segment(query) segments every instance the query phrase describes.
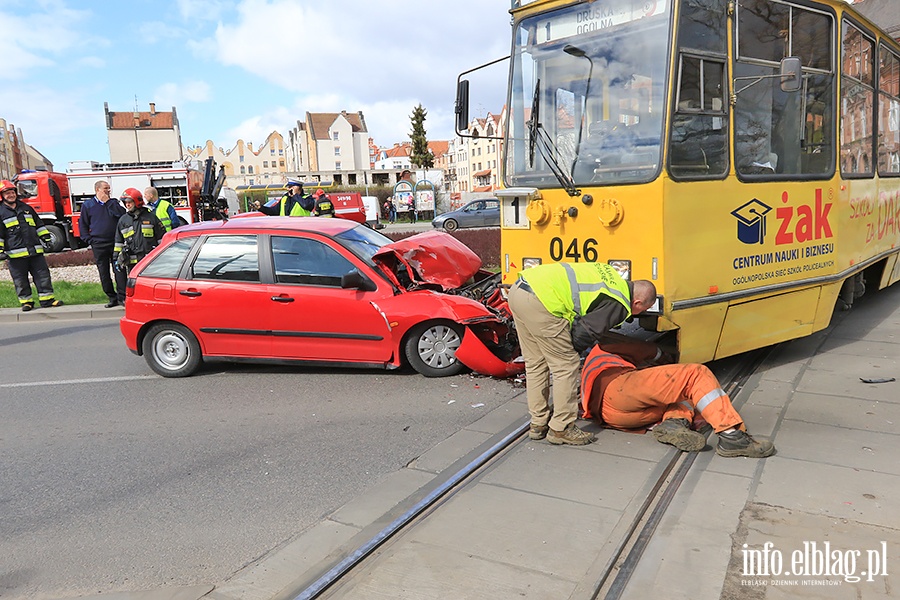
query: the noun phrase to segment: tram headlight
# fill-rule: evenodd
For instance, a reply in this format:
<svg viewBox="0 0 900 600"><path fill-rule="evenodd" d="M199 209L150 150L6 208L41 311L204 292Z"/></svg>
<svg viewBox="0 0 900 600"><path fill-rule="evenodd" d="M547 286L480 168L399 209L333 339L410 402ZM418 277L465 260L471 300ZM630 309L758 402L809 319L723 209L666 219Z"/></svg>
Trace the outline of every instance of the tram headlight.
<svg viewBox="0 0 900 600"><path fill-rule="evenodd" d="M627 281L631 280L631 260L611 260L607 262L611 266Z"/></svg>
<svg viewBox="0 0 900 600"><path fill-rule="evenodd" d="M539 266L542 262L540 258L526 257L522 260L523 269L531 268L532 267Z"/></svg>

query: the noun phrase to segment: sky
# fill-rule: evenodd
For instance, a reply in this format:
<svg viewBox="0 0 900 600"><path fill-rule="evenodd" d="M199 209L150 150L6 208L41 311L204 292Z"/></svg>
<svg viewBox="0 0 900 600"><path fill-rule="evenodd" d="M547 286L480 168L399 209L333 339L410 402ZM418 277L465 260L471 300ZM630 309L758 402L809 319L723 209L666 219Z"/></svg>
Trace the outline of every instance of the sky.
<svg viewBox="0 0 900 600"><path fill-rule="evenodd" d="M370 135L380 147L409 140L411 113L420 102L427 111L425 126L428 140L445 140L453 137L455 88L459 73L509 54L511 30L508 0L0 0L0 75L0 117L21 130L25 141L43 154L62 172L70 160L110 161L103 103L112 111L148 111L152 101L159 112L176 108L184 146L203 145L208 140L229 152L240 138L258 148L273 130L285 136L308 112L363 112ZM504 80L497 78L497 106L472 106L473 117L502 110Z"/></svg>

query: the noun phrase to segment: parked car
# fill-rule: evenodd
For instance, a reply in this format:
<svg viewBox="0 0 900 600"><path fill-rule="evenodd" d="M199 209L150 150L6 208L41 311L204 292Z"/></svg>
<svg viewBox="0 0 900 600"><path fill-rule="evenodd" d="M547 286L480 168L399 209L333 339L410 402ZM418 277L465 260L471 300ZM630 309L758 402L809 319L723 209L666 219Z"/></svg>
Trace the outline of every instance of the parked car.
<svg viewBox="0 0 900 600"><path fill-rule="evenodd" d="M500 209L499 200L495 198L489 198L471 201L461 208L437 216L432 222L433 227L450 231L454 231L459 228L476 227L498 227L500 223Z"/></svg>
<svg viewBox="0 0 900 600"><path fill-rule="evenodd" d="M445 232L429 231L396 242L365 226L348 220L298 217L251 217L199 223L176 228L165 236L162 243L133 269L127 283L125 314L119 325L129 350L144 357L153 371L168 378L194 374L204 359L268 361L394 369L406 362L426 377L453 375L467 367L484 374L506 376L523 371L511 315L499 287L500 275L481 270L481 260L467 247Z"/></svg>

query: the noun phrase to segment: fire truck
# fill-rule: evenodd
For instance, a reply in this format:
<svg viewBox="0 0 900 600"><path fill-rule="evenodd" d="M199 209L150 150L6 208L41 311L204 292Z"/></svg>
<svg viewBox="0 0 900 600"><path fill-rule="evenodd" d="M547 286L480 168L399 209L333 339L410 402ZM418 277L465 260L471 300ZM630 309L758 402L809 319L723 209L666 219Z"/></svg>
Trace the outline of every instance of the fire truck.
<svg viewBox="0 0 900 600"><path fill-rule="evenodd" d="M116 199L126 188L135 188L141 191L151 186L157 189L160 197L173 205L182 224L206 220L227 218L227 214L218 204L218 194L224 182L224 170L217 171L213 159L207 159L203 172L192 167L190 162L122 163L103 164L92 161L76 161L68 163L67 173L44 171L23 171L14 177L23 200L37 211L51 235L50 251L59 252L67 246L73 249L80 247L78 222L82 203L95 195L94 186L97 181L107 181L112 188L111 195Z"/></svg>

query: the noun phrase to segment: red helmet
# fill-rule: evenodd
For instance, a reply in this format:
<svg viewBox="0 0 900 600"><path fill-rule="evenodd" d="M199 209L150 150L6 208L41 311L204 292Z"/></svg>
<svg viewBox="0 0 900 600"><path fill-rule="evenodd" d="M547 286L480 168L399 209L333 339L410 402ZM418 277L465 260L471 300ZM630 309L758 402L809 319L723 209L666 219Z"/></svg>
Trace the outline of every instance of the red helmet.
<svg viewBox="0 0 900 600"><path fill-rule="evenodd" d="M325 194L324 190L320 189L317 189L315 193L314 192L313 197L318 198L324 195L326 195Z"/></svg>
<svg viewBox="0 0 900 600"><path fill-rule="evenodd" d="M18 193L17 188L15 184L8 180L2 180L0 183L0 194L6 191L10 190L14 190Z"/></svg>
<svg viewBox="0 0 900 600"><path fill-rule="evenodd" d="M142 195L140 191L134 188L128 188L121 194L120 198L124 201L129 200L134 202L135 206L139 208L144 206L144 200Z"/></svg>

